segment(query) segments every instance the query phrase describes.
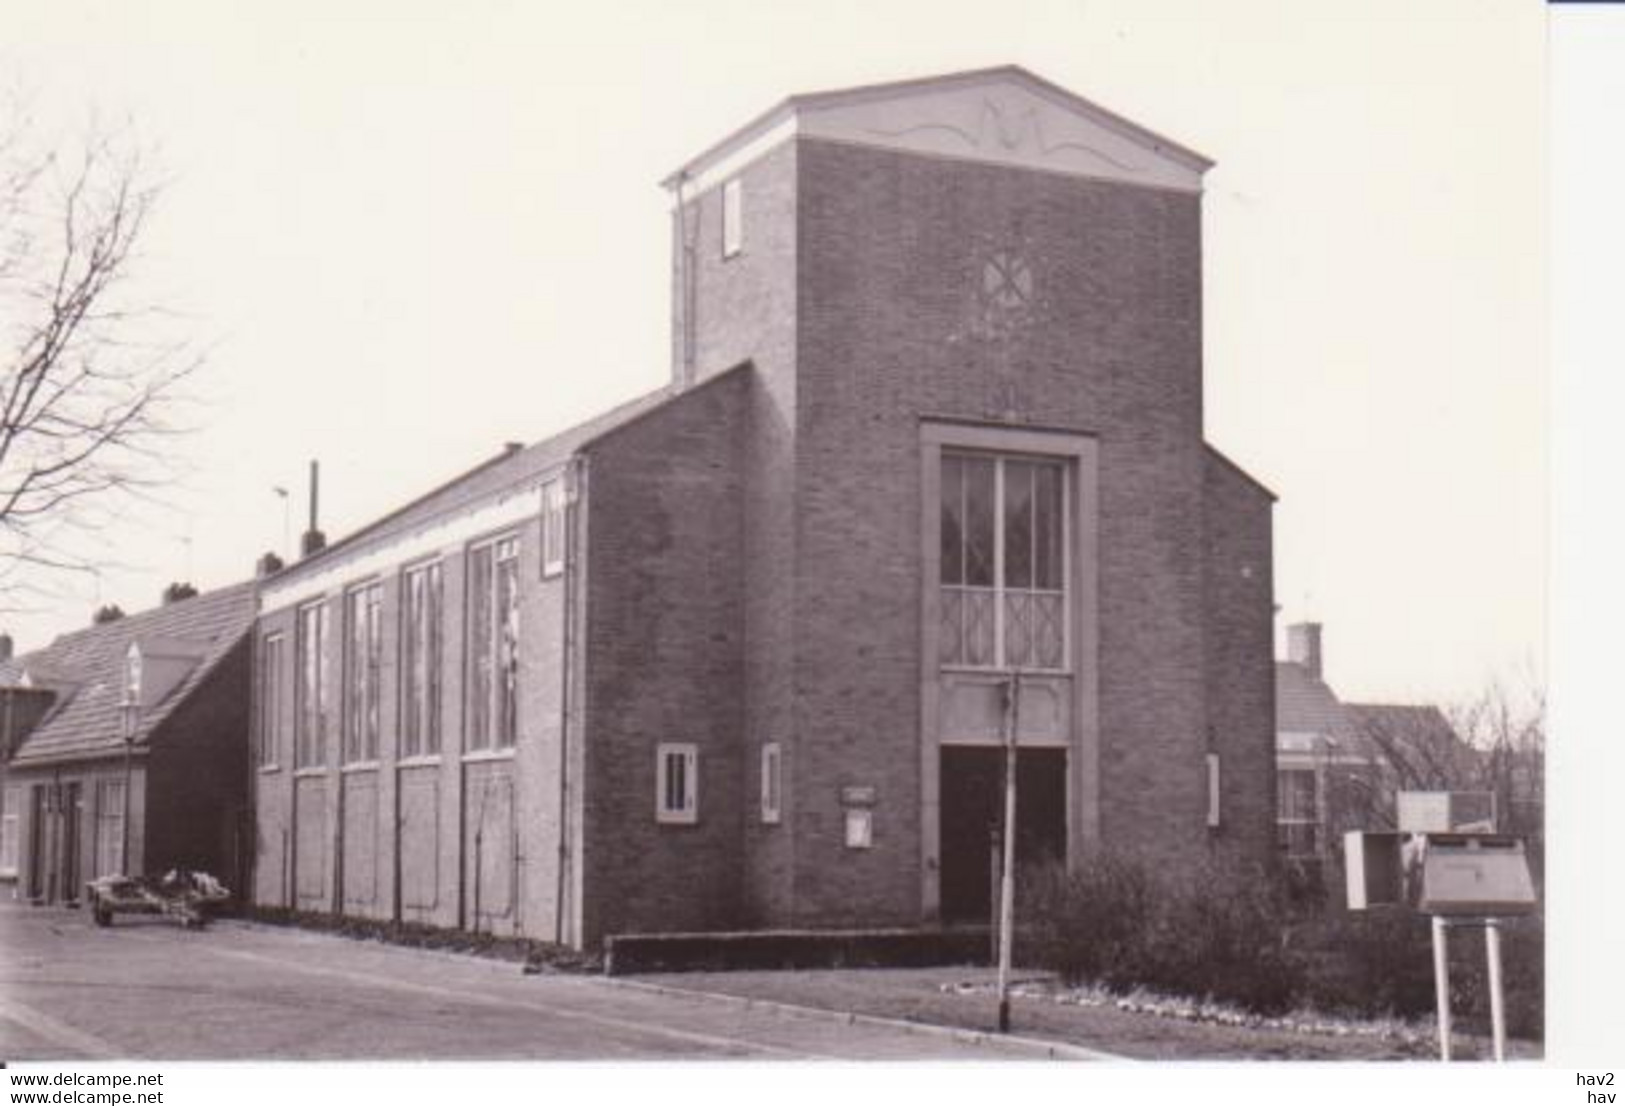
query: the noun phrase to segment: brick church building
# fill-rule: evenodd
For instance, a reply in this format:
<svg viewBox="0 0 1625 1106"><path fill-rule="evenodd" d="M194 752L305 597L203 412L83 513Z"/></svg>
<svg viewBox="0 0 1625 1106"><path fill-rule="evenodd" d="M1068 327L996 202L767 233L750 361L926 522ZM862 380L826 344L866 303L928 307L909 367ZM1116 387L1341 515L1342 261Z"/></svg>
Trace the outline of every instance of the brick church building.
<svg viewBox="0 0 1625 1106"><path fill-rule="evenodd" d="M909 925L986 920L1001 733L1011 674L1019 671L1019 851L1024 864L1129 850L1177 870L1220 855L1268 862L1274 848L1271 494L1203 441L1200 210L1206 159L1017 68L1005 68L787 99L673 174L673 372L669 386L553 439L505 454L264 581L256 630L258 902L595 944L608 933L771 927Z"/></svg>

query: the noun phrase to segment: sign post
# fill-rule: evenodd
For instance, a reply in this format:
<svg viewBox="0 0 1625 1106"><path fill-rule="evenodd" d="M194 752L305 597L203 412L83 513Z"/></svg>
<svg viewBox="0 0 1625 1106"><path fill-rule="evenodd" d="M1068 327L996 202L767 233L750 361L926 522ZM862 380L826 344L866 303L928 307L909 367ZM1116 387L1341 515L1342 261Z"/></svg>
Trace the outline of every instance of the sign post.
<svg viewBox="0 0 1625 1106"><path fill-rule="evenodd" d="M1447 934L1449 924L1443 916L1435 915L1431 918L1440 1060L1446 1062L1451 1061L1451 1037L1452 1033Z"/></svg>
<svg viewBox="0 0 1625 1106"><path fill-rule="evenodd" d="M1416 830L1402 825L1400 831L1348 832L1344 838L1348 909L1409 908L1431 916L1432 938L1440 1059L1449 1062L1452 1054L1448 931L1453 924L1484 927L1494 1060L1504 1061L1506 1035L1500 925L1503 918L1538 910L1538 897L1529 871L1524 840L1479 828L1466 831Z"/></svg>
<svg viewBox="0 0 1625 1106"><path fill-rule="evenodd" d="M1485 935L1490 995L1494 1059L1498 1062L1504 1061L1505 1041L1505 1022L1499 920L1495 918L1487 918L1485 924Z"/></svg>

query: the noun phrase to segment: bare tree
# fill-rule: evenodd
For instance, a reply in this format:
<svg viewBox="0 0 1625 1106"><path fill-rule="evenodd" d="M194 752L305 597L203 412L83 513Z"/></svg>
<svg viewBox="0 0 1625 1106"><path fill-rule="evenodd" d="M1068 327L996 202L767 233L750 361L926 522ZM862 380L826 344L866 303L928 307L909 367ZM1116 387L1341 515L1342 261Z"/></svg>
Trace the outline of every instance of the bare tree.
<svg viewBox="0 0 1625 1106"><path fill-rule="evenodd" d="M15 102L0 106L0 605L10 605L52 573L97 568L88 538L169 475L161 440L174 431L173 411L180 385L199 363L191 348L170 338L169 315L141 301L130 280L158 190L132 143L94 131L68 148L45 141L25 111Z"/></svg>
<svg viewBox="0 0 1625 1106"><path fill-rule="evenodd" d="M1472 699L1443 709L1430 706L1348 705L1354 736L1364 745L1365 761L1349 774L1360 776L1360 786L1349 793L1365 797L1363 805L1351 797L1352 821L1364 821L1360 828L1391 823L1393 794L1401 790L1488 792L1494 794L1498 829L1539 840L1544 828L1545 694L1536 687L1518 694L1497 682Z"/></svg>
<svg viewBox="0 0 1625 1106"><path fill-rule="evenodd" d="M1499 829L1541 841L1544 829L1545 693L1538 686L1517 694L1498 682L1477 698L1451 711L1451 724L1477 752L1474 788L1495 794Z"/></svg>

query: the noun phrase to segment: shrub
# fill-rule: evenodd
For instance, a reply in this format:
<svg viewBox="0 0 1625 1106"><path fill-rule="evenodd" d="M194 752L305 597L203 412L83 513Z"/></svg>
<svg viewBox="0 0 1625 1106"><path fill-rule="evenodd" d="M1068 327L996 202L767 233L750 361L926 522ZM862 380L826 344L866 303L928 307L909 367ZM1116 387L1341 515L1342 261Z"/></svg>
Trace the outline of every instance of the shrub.
<svg viewBox="0 0 1625 1106"><path fill-rule="evenodd" d="M1120 992L1139 986L1237 1004L1261 1013L1276 1013L1291 1007L1302 987L1301 966L1284 943L1286 908L1278 887L1262 873L1225 865L1210 865L1184 881L1156 875L1142 864L1118 856L1088 861L1072 873L1050 869L1029 880L1021 917L1028 919L1021 935L1023 960L1054 969L1070 982L1091 981Z"/></svg>
<svg viewBox="0 0 1625 1106"><path fill-rule="evenodd" d="M1213 863L1182 879L1169 878L1127 857L1109 856L1087 861L1070 873L1055 867L1023 880L1018 953L1025 963L1055 971L1068 983L1090 982L1119 993L1138 987L1231 1003L1267 1015L1298 1007L1369 1017L1428 1017L1435 1011L1430 919L1407 910L1348 911L1337 904L1317 908L1295 903L1290 880L1266 870ZM1503 923L1502 962L1508 1036L1539 1040L1544 1034L1543 921L1538 915ZM1463 926L1450 933L1452 1008L1462 1030L1488 1034L1490 1018L1483 931Z"/></svg>

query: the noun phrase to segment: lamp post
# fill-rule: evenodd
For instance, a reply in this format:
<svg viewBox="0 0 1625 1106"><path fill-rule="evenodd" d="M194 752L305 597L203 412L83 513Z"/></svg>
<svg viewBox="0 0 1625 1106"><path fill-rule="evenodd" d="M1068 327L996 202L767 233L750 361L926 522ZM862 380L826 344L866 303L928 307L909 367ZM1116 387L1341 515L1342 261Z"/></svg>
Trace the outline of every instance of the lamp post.
<svg viewBox="0 0 1625 1106"><path fill-rule="evenodd" d="M120 873L129 876L129 851L132 775L132 755L140 705L133 702L125 702L120 707L121 729L124 751L124 776L122 798Z"/></svg>
<svg viewBox="0 0 1625 1106"><path fill-rule="evenodd" d="M1005 744L1003 848L999 912L998 994L998 1030L1002 1033L1010 1031L1009 984L1013 942L1014 872L1016 852L1017 754L1022 671L1017 667L1003 685L1003 723Z"/></svg>

